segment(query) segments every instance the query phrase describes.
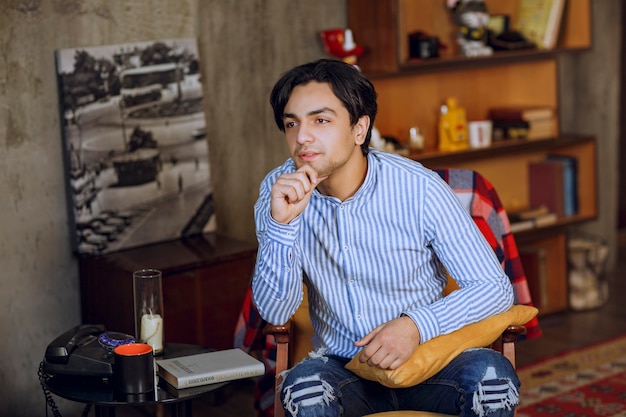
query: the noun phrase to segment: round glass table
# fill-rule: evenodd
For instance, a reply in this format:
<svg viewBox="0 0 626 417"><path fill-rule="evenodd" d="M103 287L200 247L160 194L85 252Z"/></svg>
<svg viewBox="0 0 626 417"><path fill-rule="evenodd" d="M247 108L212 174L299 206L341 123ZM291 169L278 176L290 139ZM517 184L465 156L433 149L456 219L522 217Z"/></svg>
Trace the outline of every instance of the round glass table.
<svg viewBox="0 0 626 417"><path fill-rule="evenodd" d="M168 408L172 417L192 417L192 399L216 392L228 384L227 382L206 385L178 390L160 378L155 378L155 390L149 393L132 395L115 392L112 382L105 378L83 377L57 374L42 380L42 385L53 394L71 401L92 405L97 417L108 417L115 416L116 407L141 406L152 406ZM164 354L158 358L172 358L206 352L214 350L194 345L173 343L166 343L164 347Z"/></svg>

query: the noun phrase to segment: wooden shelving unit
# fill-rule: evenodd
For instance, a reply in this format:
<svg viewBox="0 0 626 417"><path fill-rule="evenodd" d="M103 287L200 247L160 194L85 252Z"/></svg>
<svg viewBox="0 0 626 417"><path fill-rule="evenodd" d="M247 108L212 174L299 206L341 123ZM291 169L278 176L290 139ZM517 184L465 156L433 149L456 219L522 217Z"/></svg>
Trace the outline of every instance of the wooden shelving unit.
<svg viewBox="0 0 626 417"><path fill-rule="evenodd" d="M365 53L359 59L360 68L373 82L378 92L379 110L375 125L383 135L390 135L407 142L410 127L419 127L425 138L425 151L408 155L430 168L455 167L477 170L494 184L504 205L509 210L528 206L528 162L541 159L550 154L561 154L577 157L578 163L579 213L563 219L548 227L516 233L518 244L545 248L549 255L546 268L549 279L547 305L540 305L542 315L567 308L567 227L597 217L596 174L596 146L594 136L560 133L558 137L535 140L496 141L490 148L446 153L437 151L437 126L440 106L453 95L466 110L468 121L486 119L490 107L510 105L541 105L559 108L558 55L591 47L590 0L570 0L566 2L558 46L553 50L531 50L498 52L491 56L472 58L459 56L456 40L456 27L444 2L437 0L379 0L372 2L361 0L348 0L348 22L357 42L365 47ZM419 30L439 38L446 48L441 57L417 61L409 59L408 34ZM514 29L519 0L500 1L486 0L490 14L507 14Z"/></svg>
<svg viewBox="0 0 626 417"><path fill-rule="evenodd" d="M436 0L379 0L372 2L365 0L348 0L348 25L355 34L357 43L366 46L366 52L359 60L359 64L364 71L372 76L397 73L403 70L419 70L422 63L426 68L435 62L464 61L471 65L477 62L476 58L468 59L460 57L456 43L456 27L452 20L451 12L446 9L444 2ZM484 61L505 59L509 56L527 56L532 59L536 54L546 55L563 50L585 49L591 45L590 0L567 0L559 43L555 51L534 51L504 52L488 58L478 58L478 61ZM409 61L408 34L418 30L438 37L447 49L441 60L427 60L420 62ZM515 26L519 0L486 0L490 15L505 14L510 16L511 26Z"/></svg>

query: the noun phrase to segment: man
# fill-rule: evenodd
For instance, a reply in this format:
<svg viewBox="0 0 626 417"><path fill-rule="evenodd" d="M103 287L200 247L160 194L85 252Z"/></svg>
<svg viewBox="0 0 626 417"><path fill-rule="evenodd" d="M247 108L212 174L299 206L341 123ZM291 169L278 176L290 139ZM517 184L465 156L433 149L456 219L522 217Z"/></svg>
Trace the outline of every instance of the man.
<svg viewBox="0 0 626 417"><path fill-rule="evenodd" d="M282 76L273 89L270 100L278 128L284 132L291 158L268 174L261 185L255 213L259 250L252 285L254 300L261 316L270 323L284 324L301 303L303 281L307 286L316 353L290 370L283 382L281 398L287 416L358 416L388 410L418 410L467 415L511 416L517 403L519 382L511 364L501 355L488 349L466 350L432 378L410 389L390 389L360 378L343 367L358 352L361 361L385 369L395 369L406 361L419 344L510 308L513 299L512 288L495 255L453 192L437 174L408 159L368 148L377 109L375 87L353 66L335 60L321 60L296 67ZM447 273L455 277L462 288L442 299Z"/></svg>

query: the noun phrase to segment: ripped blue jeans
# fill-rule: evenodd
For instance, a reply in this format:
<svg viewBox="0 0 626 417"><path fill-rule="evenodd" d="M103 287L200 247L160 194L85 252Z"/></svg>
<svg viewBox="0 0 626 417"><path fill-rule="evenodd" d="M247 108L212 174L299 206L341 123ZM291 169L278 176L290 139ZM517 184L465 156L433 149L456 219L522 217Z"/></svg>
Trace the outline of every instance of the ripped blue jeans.
<svg viewBox="0 0 626 417"><path fill-rule="evenodd" d="M513 416L515 407L518 403L520 382L511 363L499 353L485 348L466 350L433 377L413 387L392 389L375 382L362 379L344 368L348 360L335 356L313 355L293 367L283 378L281 398L286 417L358 417L377 412L400 410L417 410L464 416L495 417Z"/></svg>

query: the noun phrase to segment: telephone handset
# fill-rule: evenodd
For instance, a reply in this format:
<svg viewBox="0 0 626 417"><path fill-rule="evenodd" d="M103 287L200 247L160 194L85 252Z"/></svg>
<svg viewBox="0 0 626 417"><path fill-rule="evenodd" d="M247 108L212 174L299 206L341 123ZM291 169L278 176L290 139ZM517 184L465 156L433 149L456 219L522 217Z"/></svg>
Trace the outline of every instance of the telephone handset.
<svg viewBox="0 0 626 417"><path fill-rule="evenodd" d="M60 374L86 376L107 377L113 375L113 364L114 360L112 351L117 345L134 342L134 338L126 334L106 331L105 327L100 324L86 324L76 326L66 331L51 342L47 347L43 363L43 371L49 374Z"/></svg>
<svg viewBox="0 0 626 417"><path fill-rule="evenodd" d="M88 344L95 338L96 338L105 331L104 325L89 325L80 325L70 329L53 340L47 347L45 357L48 362L55 363L67 363L70 355L74 350L80 346L84 346Z"/></svg>

